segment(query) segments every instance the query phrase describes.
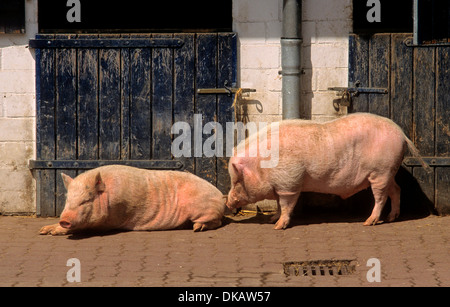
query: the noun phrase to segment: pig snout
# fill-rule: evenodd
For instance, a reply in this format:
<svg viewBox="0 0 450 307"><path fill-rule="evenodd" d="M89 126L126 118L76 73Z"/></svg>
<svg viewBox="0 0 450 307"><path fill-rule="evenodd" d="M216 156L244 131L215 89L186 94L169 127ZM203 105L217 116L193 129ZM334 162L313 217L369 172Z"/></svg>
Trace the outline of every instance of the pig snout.
<svg viewBox="0 0 450 307"><path fill-rule="evenodd" d="M74 224L74 221L76 217L76 214L71 212L63 212L61 215L59 223L61 227L68 229L73 228Z"/></svg>
<svg viewBox="0 0 450 307"><path fill-rule="evenodd" d="M227 207L231 210L235 209L239 207L241 207L240 204L239 200L230 193L227 198L226 203L225 203Z"/></svg>
<svg viewBox="0 0 450 307"><path fill-rule="evenodd" d="M68 229L70 229L71 225L71 223L69 221L65 220L60 220L59 224L60 224L61 227Z"/></svg>

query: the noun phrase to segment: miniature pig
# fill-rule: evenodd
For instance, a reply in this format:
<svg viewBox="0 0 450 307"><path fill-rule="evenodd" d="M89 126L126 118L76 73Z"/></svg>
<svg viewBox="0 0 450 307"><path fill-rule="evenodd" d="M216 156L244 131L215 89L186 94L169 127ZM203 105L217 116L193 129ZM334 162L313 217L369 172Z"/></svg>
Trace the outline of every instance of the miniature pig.
<svg viewBox="0 0 450 307"><path fill-rule="evenodd" d="M302 191L314 192L338 195L344 199L370 186L373 192L375 203L372 213L363 225L373 225L377 223L388 196L391 200L391 211L386 221L394 221L400 214L400 188L396 183L394 178L401 164L407 145L413 155L420 158L422 164L426 169L430 169L420 157L418 151L397 125L389 119L372 114L356 113L322 124L304 120L286 120L279 123L274 123L243 141L235 148L235 155L229 160L229 171L231 179L231 189L228 195L227 205L231 210L263 199L276 199L278 204L278 211L271 221L276 222L274 229L284 229L288 226L293 209ZM279 146L278 163L271 168L260 167L264 159L260 147L260 142L274 146ZM273 133L278 133L277 144L273 140ZM248 153L257 152L253 157ZM246 153L240 156L236 152Z"/></svg>
<svg viewBox="0 0 450 307"><path fill-rule="evenodd" d="M66 203L58 224L46 226L40 230L40 234L62 235L87 229L102 231L115 229L128 230L164 230L178 228L188 222L192 222L194 231L202 231L208 229L215 229L221 225L225 207L225 200L221 192L210 183L190 173L175 171L157 171L140 169L127 166L111 165L97 168L81 174L74 179L62 174L67 193Z"/></svg>

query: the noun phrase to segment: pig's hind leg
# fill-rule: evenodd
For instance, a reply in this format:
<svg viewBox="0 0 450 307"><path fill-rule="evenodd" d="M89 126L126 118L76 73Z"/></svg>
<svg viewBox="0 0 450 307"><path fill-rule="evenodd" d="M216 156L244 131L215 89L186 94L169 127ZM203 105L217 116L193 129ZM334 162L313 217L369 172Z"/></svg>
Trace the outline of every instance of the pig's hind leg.
<svg viewBox="0 0 450 307"><path fill-rule="evenodd" d="M388 216L387 221L390 222L394 221L399 216L400 212L400 196L401 190L400 188L395 181L396 180L392 180L391 184L389 187L388 194L389 192L389 197L391 200L391 211Z"/></svg>
<svg viewBox="0 0 450 307"><path fill-rule="evenodd" d="M215 220L203 223L198 223L200 222L194 223L193 228L194 232L204 231L209 229L210 230L216 229L222 225L222 221L219 219L220 220Z"/></svg>
<svg viewBox="0 0 450 307"><path fill-rule="evenodd" d="M384 180L384 178L373 176L371 179L369 176L369 181L371 185L372 190L375 201L374 207L371 214L368 219L364 223L364 225L367 226L375 225L379 222L382 210L386 202L388 196L389 186L389 180Z"/></svg>

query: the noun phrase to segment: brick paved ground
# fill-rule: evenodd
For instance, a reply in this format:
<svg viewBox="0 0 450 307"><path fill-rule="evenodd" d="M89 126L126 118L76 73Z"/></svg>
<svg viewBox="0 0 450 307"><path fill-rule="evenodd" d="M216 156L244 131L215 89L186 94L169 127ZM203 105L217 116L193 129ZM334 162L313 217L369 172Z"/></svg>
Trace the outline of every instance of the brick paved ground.
<svg viewBox="0 0 450 307"><path fill-rule="evenodd" d="M41 236L37 234L40 227L58 221L54 219L0 216L0 286L276 286L450 286L450 217L433 216L368 227L362 226L361 220L348 222L322 217L305 217L295 220L292 227L284 231L272 230L273 225L266 223L268 216L236 217L219 230L195 233L190 230L179 230L155 232L121 232L93 236L63 237ZM291 261L321 260L326 259L355 259L356 271L350 276L285 276L282 262ZM366 273L371 268L366 266L367 260L373 257L379 258L381 265L381 283L368 283ZM81 265L81 283L68 283L66 273L71 268L66 265L68 258L79 258Z"/></svg>

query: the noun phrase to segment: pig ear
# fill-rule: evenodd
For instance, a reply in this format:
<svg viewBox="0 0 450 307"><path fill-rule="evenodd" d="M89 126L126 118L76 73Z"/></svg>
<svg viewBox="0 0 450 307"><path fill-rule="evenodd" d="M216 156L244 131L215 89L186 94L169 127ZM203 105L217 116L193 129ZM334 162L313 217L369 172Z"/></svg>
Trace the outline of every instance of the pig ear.
<svg viewBox="0 0 450 307"><path fill-rule="evenodd" d="M237 176L237 178L242 178L243 175L244 165L234 162L233 161L232 166L234 171Z"/></svg>
<svg viewBox="0 0 450 307"><path fill-rule="evenodd" d="M70 184L73 180L74 179L69 176L63 173L61 173L61 174L63 181L64 185L66 189L67 190Z"/></svg>
<svg viewBox="0 0 450 307"><path fill-rule="evenodd" d="M105 191L105 185L101 177L100 172L98 172L95 178L95 187L98 193Z"/></svg>

